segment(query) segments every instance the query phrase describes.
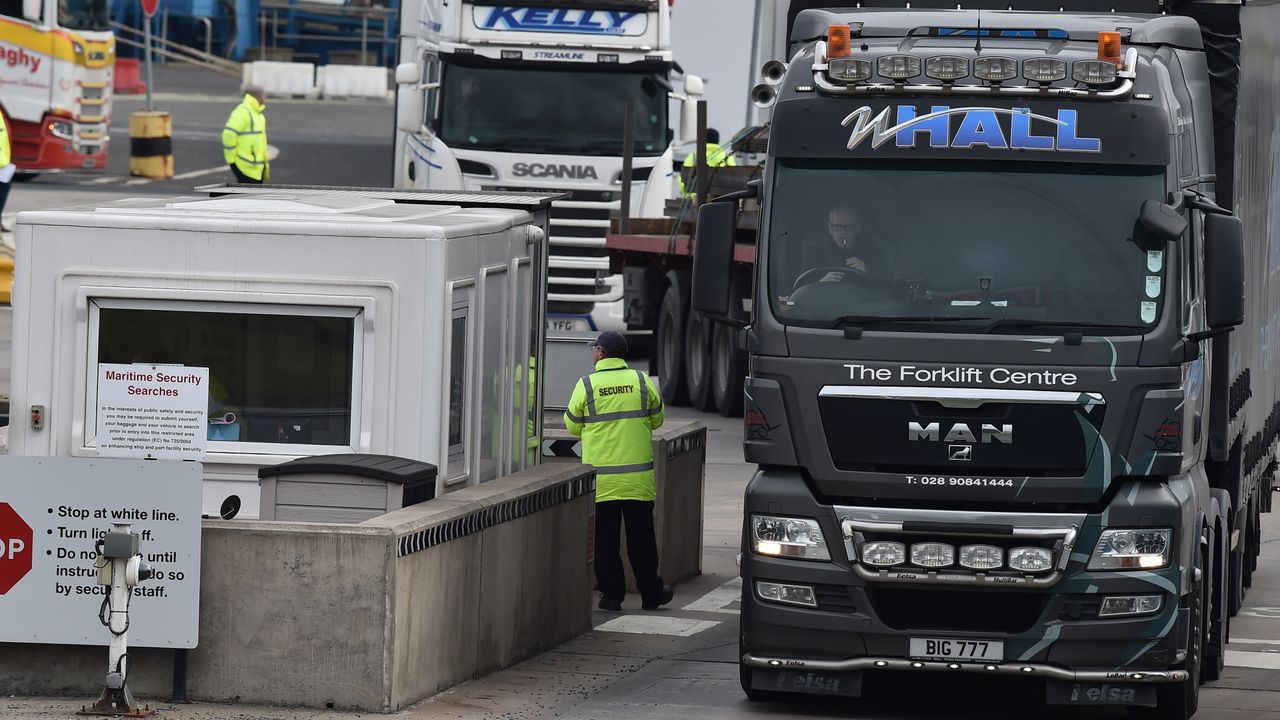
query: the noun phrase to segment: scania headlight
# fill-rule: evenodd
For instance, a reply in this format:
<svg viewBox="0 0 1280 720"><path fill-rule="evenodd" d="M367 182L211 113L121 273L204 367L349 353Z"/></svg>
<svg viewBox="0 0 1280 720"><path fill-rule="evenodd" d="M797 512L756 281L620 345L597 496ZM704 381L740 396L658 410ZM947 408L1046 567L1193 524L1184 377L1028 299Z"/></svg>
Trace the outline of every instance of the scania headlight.
<svg viewBox="0 0 1280 720"><path fill-rule="evenodd" d="M751 538L752 552L762 555L802 559L828 561L830 556L819 524L814 519L751 515L752 534Z"/></svg>
<svg viewBox="0 0 1280 720"><path fill-rule="evenodd" d="M1157 569L1168 567L1171 558L1172 529L1108 529L1103 531L1088 565L1088 570Z"/></svg>

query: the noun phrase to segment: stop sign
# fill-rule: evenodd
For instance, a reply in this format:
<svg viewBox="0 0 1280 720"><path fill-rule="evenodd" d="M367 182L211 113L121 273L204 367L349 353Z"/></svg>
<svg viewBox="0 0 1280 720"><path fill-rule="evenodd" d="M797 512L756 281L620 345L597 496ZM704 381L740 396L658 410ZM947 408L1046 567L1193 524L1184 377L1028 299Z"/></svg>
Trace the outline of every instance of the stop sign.
<svg viewBox="0 0 1280 720"><path fill-rule="evenodd" d="M4 595L12 588L32 569L33 548L33 531L9 504L0 502L0 595Z"/></svg>
<svg viewBox="0 0 1280 720"><path fill-rule="evenodd" d="M154 17L158 8L159 0L141 0L141 6L147 18Z"/></svg>

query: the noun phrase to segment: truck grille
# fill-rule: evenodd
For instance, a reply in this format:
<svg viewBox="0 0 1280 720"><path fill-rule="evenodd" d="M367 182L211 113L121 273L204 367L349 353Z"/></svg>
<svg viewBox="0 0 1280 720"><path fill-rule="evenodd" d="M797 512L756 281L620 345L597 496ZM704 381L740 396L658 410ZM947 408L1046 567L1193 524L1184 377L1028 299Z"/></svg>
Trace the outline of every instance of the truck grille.
<svg viewBox="0 0 1280 720"><path fill-rule="evenodd" d="M589 314L596 302L613 302L621 299L621 285L611 289L604 281L610 275L608 254L605 244L612 212L621 206L614 192L574 190L549 190L545 188L503 187L485 187L485 190L562 192L568 194L568 199L553 201L550 219L548 274L548 311L554 313Z"/></svg>
<svg viewBox="0 0 1280 720"><path fill-rule="evenodd" d="M965 631L1015 634L1027 631L1040 620L1049 597L1048 593L1016 592L996 592L929 589L898 589L868 588L867 592L872 608L881 621L891 628L901 631Z"/></svg>

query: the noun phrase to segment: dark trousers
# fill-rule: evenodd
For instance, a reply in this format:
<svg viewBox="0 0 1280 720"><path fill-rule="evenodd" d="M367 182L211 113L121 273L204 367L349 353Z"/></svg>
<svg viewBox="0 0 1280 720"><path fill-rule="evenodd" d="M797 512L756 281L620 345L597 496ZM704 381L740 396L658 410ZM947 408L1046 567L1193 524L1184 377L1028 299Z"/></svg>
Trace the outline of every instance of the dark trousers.
<svg viewBox="0 0 1280 720"><path fill-rule="evenodd" d="M4 183L0 183L0 213L2 213L8 197L11 187L11 183L6 182Z"/></svg>
<svg viewBox="0 0 1280 720"><path fill-rule="evenodd" d="M244 184L262 184L264 180L251 178L240 171L236 165L232 164L230 167L235 177L237 183Z"/></svg>
<svg viewBox="0 0 1280 720"><path fill-rule="evenodd" d="M598 587L602 596L621 602L626 593L626 582L620 552L621 531L625 521L627 554L642 597L646 600L660 598L663 584L658 574L658 555L653 514L655 502L649 501L620 500L600 502L596 505L595 556L594 568Z"/></svg>

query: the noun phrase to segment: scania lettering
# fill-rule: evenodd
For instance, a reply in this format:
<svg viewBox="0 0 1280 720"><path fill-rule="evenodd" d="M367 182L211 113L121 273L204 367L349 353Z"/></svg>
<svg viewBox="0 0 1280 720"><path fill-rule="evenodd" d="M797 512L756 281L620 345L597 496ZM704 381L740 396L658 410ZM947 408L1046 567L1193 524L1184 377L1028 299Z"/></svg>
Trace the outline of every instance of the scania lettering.
<svg viewBox="0 0 1280 720"><path fill-rule="evenodd" d="M625 331L623 275L611 269L605 242L612 216L622 204L626 108L632 108L631 214L638 217L661 217L667 200L676 196L669 128L672 89L682 76L671 55L671 6L664 0L543 0L499 4L488 0L412 0L402 8L401 51L397 82L395 187L479 191L557 191L565 196L555 203L551 219L547 328L556 331ZM700 81L689 76L685 85L699 92Z"/></svg>
<svg viewBox="0 0 1280 720"><path fill-rule="evenodd" d="M1274 339L1280 331L1280 260L1274 254L1280 171L1280 79L1274 71L1280 0L1086 3L1039 0L919 0L760 0L763 23L780 16L788 27L751 98L769 120L760 180L699 207L693 246L692 312L735 331L748 356L744 455L759 467L745 489L739 660L742 690L752 699L786 700L776 669L800 662L857 693L884 670L923 674L970 671L1012 683L1036 681L1049 705L1126 705L1146 717L1187 720L1197 711L1200 683L1223 674L1230 617L1240 609L1260 552L1259 517L1271 509L1280 409Z"/></svg>

